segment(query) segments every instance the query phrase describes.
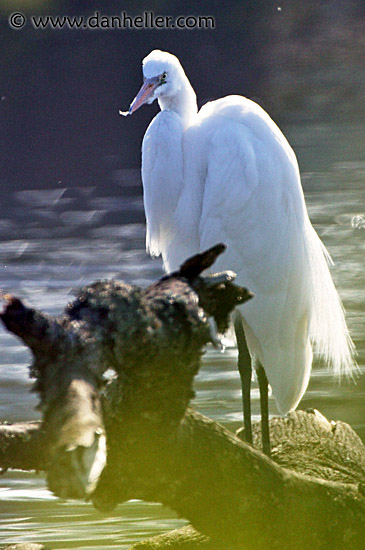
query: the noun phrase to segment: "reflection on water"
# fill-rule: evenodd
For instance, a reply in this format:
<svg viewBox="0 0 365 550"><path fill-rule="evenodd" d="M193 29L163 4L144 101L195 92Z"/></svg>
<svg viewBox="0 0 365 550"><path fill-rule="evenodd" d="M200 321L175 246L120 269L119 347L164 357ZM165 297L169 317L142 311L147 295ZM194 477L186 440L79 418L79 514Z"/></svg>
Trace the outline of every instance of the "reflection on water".
<svg viewBox="0 0 365 550"><path fill-rule="evenodd" d="M0 515L1 542L33 542L40 541L50 544L52 549L71 548L79 548L83 550L96 547L105 549L126 549L133 543L163 531L167 531L186 524L186 522L176 519L173 512L158 504L131 501L121 506L110 516L96 512L90 504L79 502L61 502L51 496L44 486L44 481L37 479L28 479L24 477L20 480L7 480L5 487L1 492Z"/></svg>
<svg viewBox="0 0 365 550"><path fill-rule="evenodd" d="M0 208L0 289L20 296L33 305L53 314L59 314L70 299L75 288L100 278L117 278L139 285L146 285L161 275L161 261L149 259L144 250L144 219L138 170L118 170L107 184L67 188L62 182L47 190L33 190L29 188L2 197ZM328 248L336 264L333 274L346 308L349 327L357 346L359 364L363 372L365 361L364 326L365 191L365 161L361 147L362 136L360 127L327 127L321 126L287 128L288 137L299 155L303 176L303 184L312 221ZM86 503L63 503L49 495L42 477L27 473L11 472L2 476L0 488L0 519L3 542L39 541L53 543L51 548L128 548L134 541L185 524L162 506L134 501L119 506L112 516L103 516ZM233 429L241 424L241 397L235 350L228 350L223 354L209 348L204 358L203 366L196 380L197 395L194 404L197 409ZM316 407L331 419L339 418L350 423L365 441L365 377L361 377L355 385L345 381L340 385L333 380L330 372L319 366L315 366L307 393L300 404L301 408ZM16 339L1 329L0 419L16 421L37 418L36 397L28 391L30 387L26 366L29 362L29 353ZM258 390L254 384L253 397L253 415L259 415ZM275 413L275 406L271 401L271 412Z"/></svg>

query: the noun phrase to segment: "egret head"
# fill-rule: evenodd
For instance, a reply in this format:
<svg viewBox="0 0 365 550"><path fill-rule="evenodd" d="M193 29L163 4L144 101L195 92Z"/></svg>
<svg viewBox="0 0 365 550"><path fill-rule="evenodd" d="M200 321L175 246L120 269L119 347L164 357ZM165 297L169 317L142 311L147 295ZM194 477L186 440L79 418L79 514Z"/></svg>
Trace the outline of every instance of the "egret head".
<svg viewBox="0 0 365 550"><path fill-rule="evenodd" d="M144 82L136 97L131 104L128 112L120 114L132 114L141 106L146 103L150 104L157 98L162 109L174 102L181 91L191 88L190 84L180 63L175 55L159 50L154 50L148 56L144 58L142 65Z"/></svg>

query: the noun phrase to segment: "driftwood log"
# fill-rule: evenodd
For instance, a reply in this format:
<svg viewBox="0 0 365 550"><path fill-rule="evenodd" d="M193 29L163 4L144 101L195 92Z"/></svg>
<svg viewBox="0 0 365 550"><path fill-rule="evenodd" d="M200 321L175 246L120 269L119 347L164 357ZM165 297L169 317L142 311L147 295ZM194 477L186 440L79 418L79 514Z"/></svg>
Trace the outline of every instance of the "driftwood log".
<svg viewBox="0 0 365 550"><path fill-rule="evenodd" d="M295 412L284 419L271 419L272 460L218 424L188 408L194 377L199 368L202 348L211 338L208 314L215 317L219 330L224 330L233 306L252 297L248 292L233 285L233 274L220 274L203 279L199 273L211 264L224 247L215 247L207 253L191 259L177 272L143 290L118 282L100 282L83 289L61 318L52 319L10 297L1 318L5 326L27 344L35 356L30 372L35 376L45 422L0 426L0 468L46 469L50 488L59 496L90 497L98 508L111 511L117 503L133 498L164 503L190 521L192 526L136 545L135 549L263 550L268 548L286 550L363 549L365 538L365 448L347 424L329 422L318 413ZM117 376L102 389L102 373L111 367ZM254 443L259 447L259 426L255 426ZM105 461L105 434L107 449Z"/></svg>

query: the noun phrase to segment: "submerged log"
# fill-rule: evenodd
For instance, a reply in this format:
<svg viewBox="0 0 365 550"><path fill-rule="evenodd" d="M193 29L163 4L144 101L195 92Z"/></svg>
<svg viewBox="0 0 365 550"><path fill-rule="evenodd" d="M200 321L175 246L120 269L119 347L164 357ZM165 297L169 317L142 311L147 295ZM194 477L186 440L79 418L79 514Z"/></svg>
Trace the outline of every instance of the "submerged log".
<svg viewBox="0 0 365 550"><path fill-rule="evenodd" d="M165 503L190 521L195 531L191 528L161 537L158 541L138 544L134 548L177 548L213 550L246 550L281 549L320 550L328 548L361 550L365 535L365 492L362 484L365 476L365 450L359 439L349 427L341 423L332 424L320 415L299 411L283 419L271 419L270 426L273 447L271 460L213 421L187 408L193 393L193 379L199 367L202 347L210 338L208 318L201 306L208 311L225 312L219 322L221 326L227 323L229 310L225 304L250 297L232 284L232 275L221 274L208 280L201 277L195 263L190 261L185 272L178 272L143 290L116 282L97 283L83 290L61 319L51 319L10 301L1 319L32 348L35 359L32 372L37 376L45 420L43 433L53 432L51 438L39 436L37 426L24 432L24 468L30 467L26 449L38 436L39 456L51 456L50 465L39 464L49 470L49 485L57 494L72 493L72 476L80 480L82 467L65 458L75 445L80 451L86 418L91 417L91 428L86 430L95 439L98 427L107 438L107 462L92 497L95 506L109 511L118 503L134 498ZM6 440L6 445L0 456L0 467L9 467L14 450L8 433L16 431L14 426L3 426L0 432L0 450ZM101 398L100 379L102 371L112 366L118 376L103 389L103 414L99 405ZM86 384L87 389L81 397L68 392L74 381ZM37 342L35 324L38 318L47 345ZM67 430L66 450L62 428L71 422L72 429ZM17 438L17 450L22 444L22 439ZM79 400L85 414L80 415ZM256 444L259 427L255 427Z"/></svg>

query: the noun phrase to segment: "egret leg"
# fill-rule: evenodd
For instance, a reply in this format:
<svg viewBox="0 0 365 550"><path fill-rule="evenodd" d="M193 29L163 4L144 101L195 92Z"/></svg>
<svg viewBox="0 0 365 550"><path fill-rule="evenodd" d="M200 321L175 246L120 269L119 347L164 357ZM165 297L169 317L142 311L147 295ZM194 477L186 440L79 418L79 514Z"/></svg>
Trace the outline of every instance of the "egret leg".
<svg viewBox="0 0 365 550"><path fill-rule="evenodd" d="M269 417L268 394L268 381L264 369L260 363L256 370L259 387L260 395L261 421L261 425L262 445L263 451L267 456L271 456L270 436L269 427Z"/></svg>
<svg viewBox="0 0 365 550"><path fill-rule="evenodd" d="M243 328L241 319L238 318L234 323L238 350L238 368L241 380L243 409L244 431L244 440L252 445L251 405L250 394L251 387L252 367L251 358L249 353Z"/></svg>

